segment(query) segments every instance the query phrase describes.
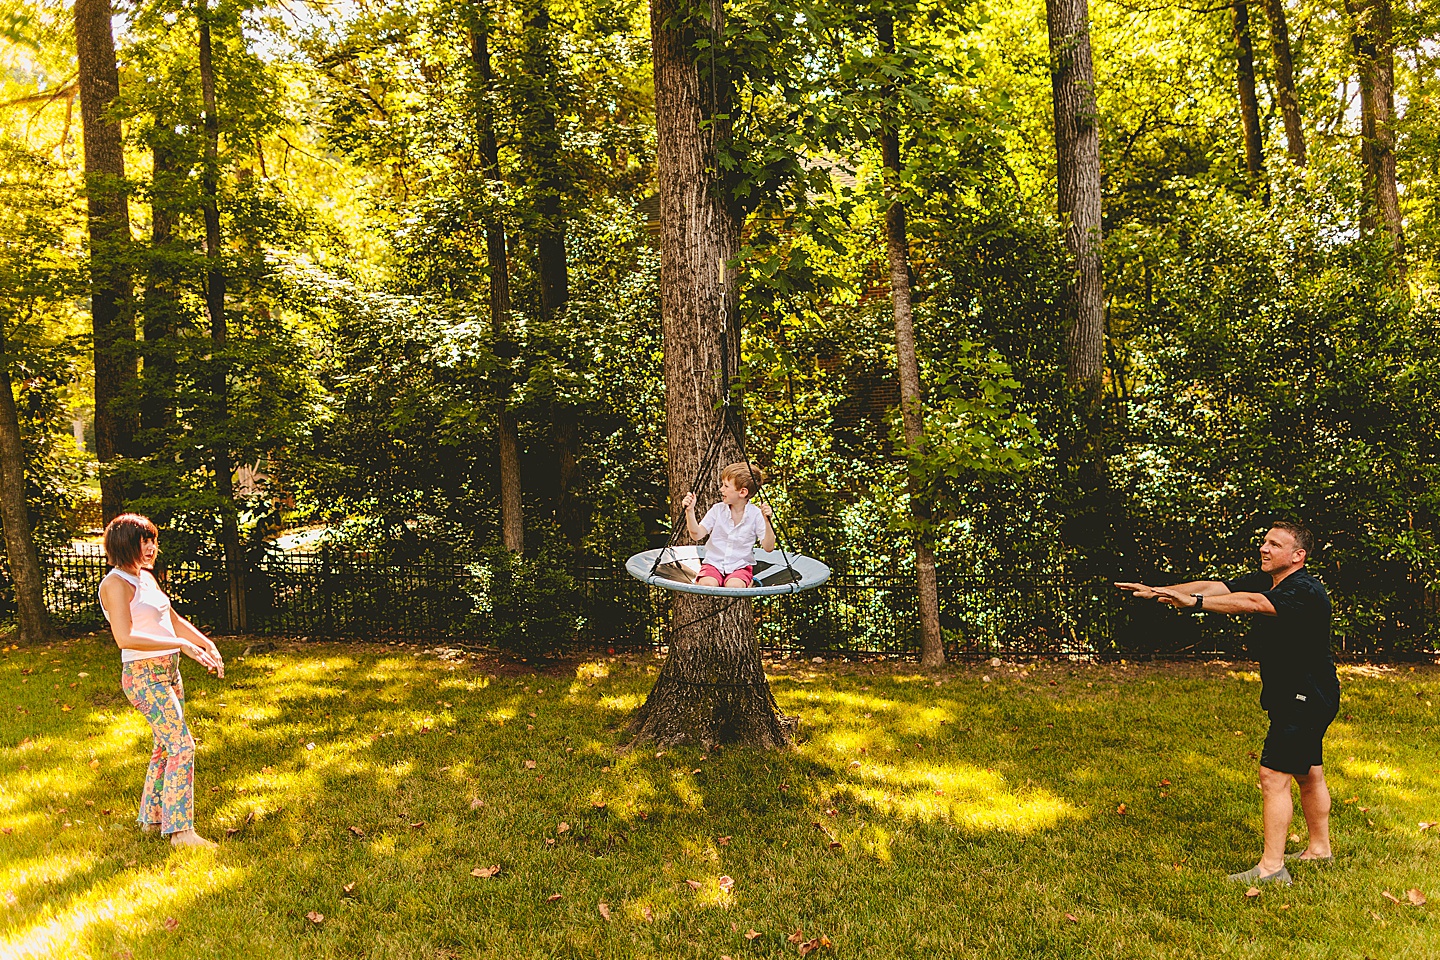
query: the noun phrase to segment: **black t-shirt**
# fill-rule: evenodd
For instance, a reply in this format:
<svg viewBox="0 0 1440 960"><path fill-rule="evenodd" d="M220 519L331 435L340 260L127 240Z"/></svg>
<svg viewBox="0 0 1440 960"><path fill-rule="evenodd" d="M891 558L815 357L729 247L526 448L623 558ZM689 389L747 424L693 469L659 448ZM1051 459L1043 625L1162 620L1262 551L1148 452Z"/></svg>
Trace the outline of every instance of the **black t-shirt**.
<svg viewBox="0 0 1440 960"><path fill-rule="evenodd" d="M1331 604L1324 584L1301 567L1274 586L1270 573L1258 572L1223 582L1232 593L1247 592L1264 594L1276 610L1276 616L1253 615L1247 642L1251 652L1259 660L1262 680L1261 707L1268 711L1292 711L1304 714L1327 712L1333 717L1339 698L1339 684L1331 652Z"/></svg>

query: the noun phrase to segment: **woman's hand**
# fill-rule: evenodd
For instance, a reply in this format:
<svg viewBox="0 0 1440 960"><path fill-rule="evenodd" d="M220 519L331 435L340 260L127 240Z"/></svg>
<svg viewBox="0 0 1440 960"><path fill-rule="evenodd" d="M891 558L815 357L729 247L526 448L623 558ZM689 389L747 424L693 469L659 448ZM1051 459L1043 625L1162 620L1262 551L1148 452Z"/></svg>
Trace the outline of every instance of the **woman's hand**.
<svg viewBox="0 0 1440 960"><path fill-rule="evenodd" d="M210 672L214 673L223 678L224 664L217 650L208 649L196 643L188 641L181 641L181 649L184 654L204 666Z"/></svg>

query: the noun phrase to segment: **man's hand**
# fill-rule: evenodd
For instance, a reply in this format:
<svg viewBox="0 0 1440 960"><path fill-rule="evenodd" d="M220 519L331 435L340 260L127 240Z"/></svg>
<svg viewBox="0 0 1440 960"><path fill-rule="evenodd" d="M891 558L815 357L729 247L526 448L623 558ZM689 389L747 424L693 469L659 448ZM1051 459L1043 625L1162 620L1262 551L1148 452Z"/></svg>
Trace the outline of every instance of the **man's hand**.
<svg viewBox="0 0 1440 960"><path fill-rule="evenodd" d="M1142 583L1126 582L1116 582L1115 586L1123 591L1129 592L1138 599L1153 599L1157 597L1157 589Z"/></svg>
<svg viewBox="0 0 1440 960"><path fill-rule="evenodd" d="M1197 601L1193 595L1179 591L1169 587L1151 588L1152 593L1159 602L1171 606L1176 609L1188 609L1194 607Z"/></svg>

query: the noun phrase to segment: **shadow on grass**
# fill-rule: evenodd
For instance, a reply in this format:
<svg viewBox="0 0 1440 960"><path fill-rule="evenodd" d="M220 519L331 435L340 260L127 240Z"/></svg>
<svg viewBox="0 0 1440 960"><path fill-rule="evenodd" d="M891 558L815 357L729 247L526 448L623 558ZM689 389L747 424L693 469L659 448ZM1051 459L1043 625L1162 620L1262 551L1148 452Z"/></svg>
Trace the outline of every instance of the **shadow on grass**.
<svg viewBox="0 0 1440 960"><path fill-rule="evenodd" d="M200 830L226 840L215 853L179 853L133 829L134 808L148 755L149 729L119 696L114 651L97 638L0 660L9 700L0 718L3 944L17 956L216 955L437 956L561 950L623 957L651 950L703 954L697 926L727 937L730 924L826 923L862 942L914 946L937 921L989 920L1005 956L1056 941L1047 924L1015 925L981 891L1018 882L1014 897L1084 899L1098 872L1139 866L1218 871L1258 852L1254 758L1263 730L1253 677L1219 667L1156 680L1121 668L1004 667L989 684L971 669L936 679L898 667L776 668L773 688L783 710L802 719L802 741L794 752L624 750L624 725L654 679L653 659L582 662L572 675L503 677L481 660L448 661L409 648L314 645L235 662L224 682L187 669L190 723L198 739L197 811ZM1372 806L1408 809L1440 785L1440 769L1418 761L1412 748L1341 719L1330 740L1336 782L1337 824ZM1387 732L1429 719L1418 697L1384 697L1400 678L1368 677L1346 702L1390 721ZM834 913L835 897L870 907L865 920ZM1139 896L1152 873L1114 884L1120 895ZM499 865L495 880L473 878L472 868ZM614 923L597 921L599 901L609 901ZM1343 804L1363 784L1365 803Z"/></svg>

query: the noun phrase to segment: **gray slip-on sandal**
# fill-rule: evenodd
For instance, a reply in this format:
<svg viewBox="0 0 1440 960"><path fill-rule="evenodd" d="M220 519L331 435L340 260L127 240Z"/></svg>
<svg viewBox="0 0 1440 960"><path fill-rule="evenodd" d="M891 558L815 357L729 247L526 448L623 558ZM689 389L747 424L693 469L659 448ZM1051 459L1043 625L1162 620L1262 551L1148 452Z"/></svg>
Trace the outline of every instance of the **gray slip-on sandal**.
<svg viewBox="0 0 1440 960"><path fill-rule="evenodd" d="M1262 875L1258 866L1247 871L1228 875L1227 880L1238 882L1247 882L1256 884L1271 883L1278 883L1285 886L1291 885L1292 878L1287 868L1283 866L1272 874Z"/></svg>

